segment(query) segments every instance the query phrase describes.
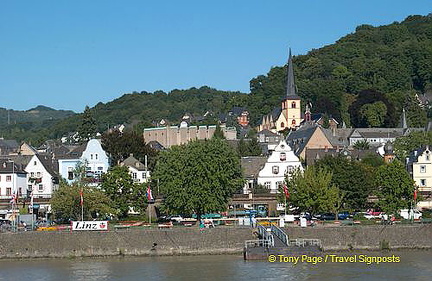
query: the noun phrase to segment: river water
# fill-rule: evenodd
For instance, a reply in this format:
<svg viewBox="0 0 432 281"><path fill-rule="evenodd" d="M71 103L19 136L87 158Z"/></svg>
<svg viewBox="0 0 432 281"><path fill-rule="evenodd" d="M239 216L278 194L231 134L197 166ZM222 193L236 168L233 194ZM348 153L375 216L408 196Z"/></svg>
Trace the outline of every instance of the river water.
<svg viewBox="0 0 432 281"><path fill-rule="evenodd" d="M291 261L285 262L289 257L277 257L276 262L262 261L244 261L242 256L229 255L211 256L142 257L110 258L56 259L17 260L0 261L0 280L14 281L27 280L53 280L57 281L80 280L210 280L342 280L432 280L432 251L396 251L394 252L365 252L337 254L338 258L342 256L352 257L356 256L356 262L319 262L315 264L299 261L296 265ZM364 262L366 257L392 256L401 258L398 263L373 263L369 265Z"/></svg>

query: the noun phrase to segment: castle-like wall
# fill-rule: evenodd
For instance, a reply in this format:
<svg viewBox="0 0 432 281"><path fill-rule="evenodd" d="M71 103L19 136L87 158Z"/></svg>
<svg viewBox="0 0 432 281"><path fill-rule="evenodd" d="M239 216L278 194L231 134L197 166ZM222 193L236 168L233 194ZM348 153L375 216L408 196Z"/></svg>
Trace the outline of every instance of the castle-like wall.
<svg viewBox="0 0 432 281"><path fill-rule="evenodd" d="M176 145L186 144L191 141L196 139L200 140L209 139L213 136L216 129L216 124L211 126L173 126L150 128L145 128L143 132L144 141L147 142L153 141L157 141L166 148ZM221 129L224 134L225 138L229 140L235 140L237 133L235 128L228 128L222 125Z"/></svg>

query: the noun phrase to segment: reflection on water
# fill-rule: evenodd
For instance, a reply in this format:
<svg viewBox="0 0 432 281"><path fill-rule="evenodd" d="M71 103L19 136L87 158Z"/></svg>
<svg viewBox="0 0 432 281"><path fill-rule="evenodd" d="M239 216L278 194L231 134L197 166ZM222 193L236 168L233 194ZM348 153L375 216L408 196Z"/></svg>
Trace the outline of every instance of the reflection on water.
<svg viewBox="0 0 432 281"><path fill-rule="evenodd" d="M385 253L375 252L366 254L373 256L390 256L394 254L401 257L401 262L394 264L375 264L369 265L362 263L320 263L315 265L303 263L298 264L260 261L244 261L241 256L195 256L155 257L80 259L48 259L16 261L0 261L0 280L58 280L62 281L75 280L211 280L342 280L431 280L432 272L431 261L432 251L397 251L392 253Z"/></svg>

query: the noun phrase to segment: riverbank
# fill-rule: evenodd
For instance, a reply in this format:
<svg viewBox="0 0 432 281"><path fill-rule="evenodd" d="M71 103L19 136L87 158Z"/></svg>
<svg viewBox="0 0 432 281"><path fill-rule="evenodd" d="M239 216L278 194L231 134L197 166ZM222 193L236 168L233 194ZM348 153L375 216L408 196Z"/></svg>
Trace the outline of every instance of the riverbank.
<svg viewBox="0 0 432 281"><path fill-rule="evenodd" d="M132 229L103 232L36 232L0 233L0 259L45 258L99 257L110 256L149 256L241 254L243 250L245 240L256 239L253 228L243 227L218 227L201 231L197 228L178 228L169 229ZM321 239L324 251L367 250L394 249L432 249L432 225L389 226L320 227L306 228L291 226L284 228L291 238L312 238Z"/></svg>

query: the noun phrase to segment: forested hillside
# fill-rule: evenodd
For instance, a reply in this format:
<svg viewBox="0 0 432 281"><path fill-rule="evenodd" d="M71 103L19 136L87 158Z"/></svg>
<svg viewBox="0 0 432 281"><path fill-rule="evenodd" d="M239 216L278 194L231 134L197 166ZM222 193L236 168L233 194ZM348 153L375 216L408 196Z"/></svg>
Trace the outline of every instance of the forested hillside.
<svg viewBox="0 0 432 281"><path fill-rule="evenodd" d="M426 117L413 102L413 95L432 91L432 16L409 16L403 21L384 26L376 27L365 25L358 26L355 32L340 39L334 44L311 51L307 54L294 57L294 67L299 95L306 101L313 102L313 111L326 113L355 126L362 126L361 117L355 115L361 113L348 110L363 90L374 89L385 96L386 100L394 106L395 111L390 113L384 126L394 126L396 116L400 116L403 107L407 108L409 117L412 125L416 126L424 124ZM279 101L284 94L286 67L273 67L268 74L256 77L251 80L251 97L249 101L249 106L256 121L260 116L269 112Z"/></svg>
<svg viewBox="0 0 432 281"><path fill-rule="evenodd" d="M428 93L432 95L432 15L427 16L409 16L404 21L378 27L367 25L358 26L354 32L342 38L335 43L294 57L294 68L298 92L304 102L312 102L312 112L326 113L347 124L358 127L391 127L397 125L403 108L407 111L409 125L417 127L426 125L428 108L421 108L416 97ZM267 74L253 78L250 82L251 94L221 91L207 87L176 90L167 93L160 91L149 93L144 91L127 94L106 104L100 103L90 109L100 131L121 123L126 123L139 132L144 126L152 126L152 122L164 119L177 124L182 115L187 112L196 115L201 115L210 110L215 118L220 113L225 113L234 106L246 106L250 111L252 124L256 125L262 116L271 112L273 108L280 105L280 101L285 93L286 66L272 67ZM13 110L13 122L8 125L6 111L0 109L1 131L2 137L37 142L50 138L56 138L76 130L81 121L80 114L69 116L72 112L58 112L65 115L40 115L48 111L40 107L30 110L22 116ZM27 116L40 116L35 119Z"/></svg>
<svg viewBox="0 0 432 281"><path fill-rule="evenodd" d="M36 107L25 111L11 110L0 108L0 137L7 139L27 140L36 143L38 143L46 139L49 129L61 120L71 116L75 116L75 112L68 110L57 110L44 106L40 105Z"/></svg>

